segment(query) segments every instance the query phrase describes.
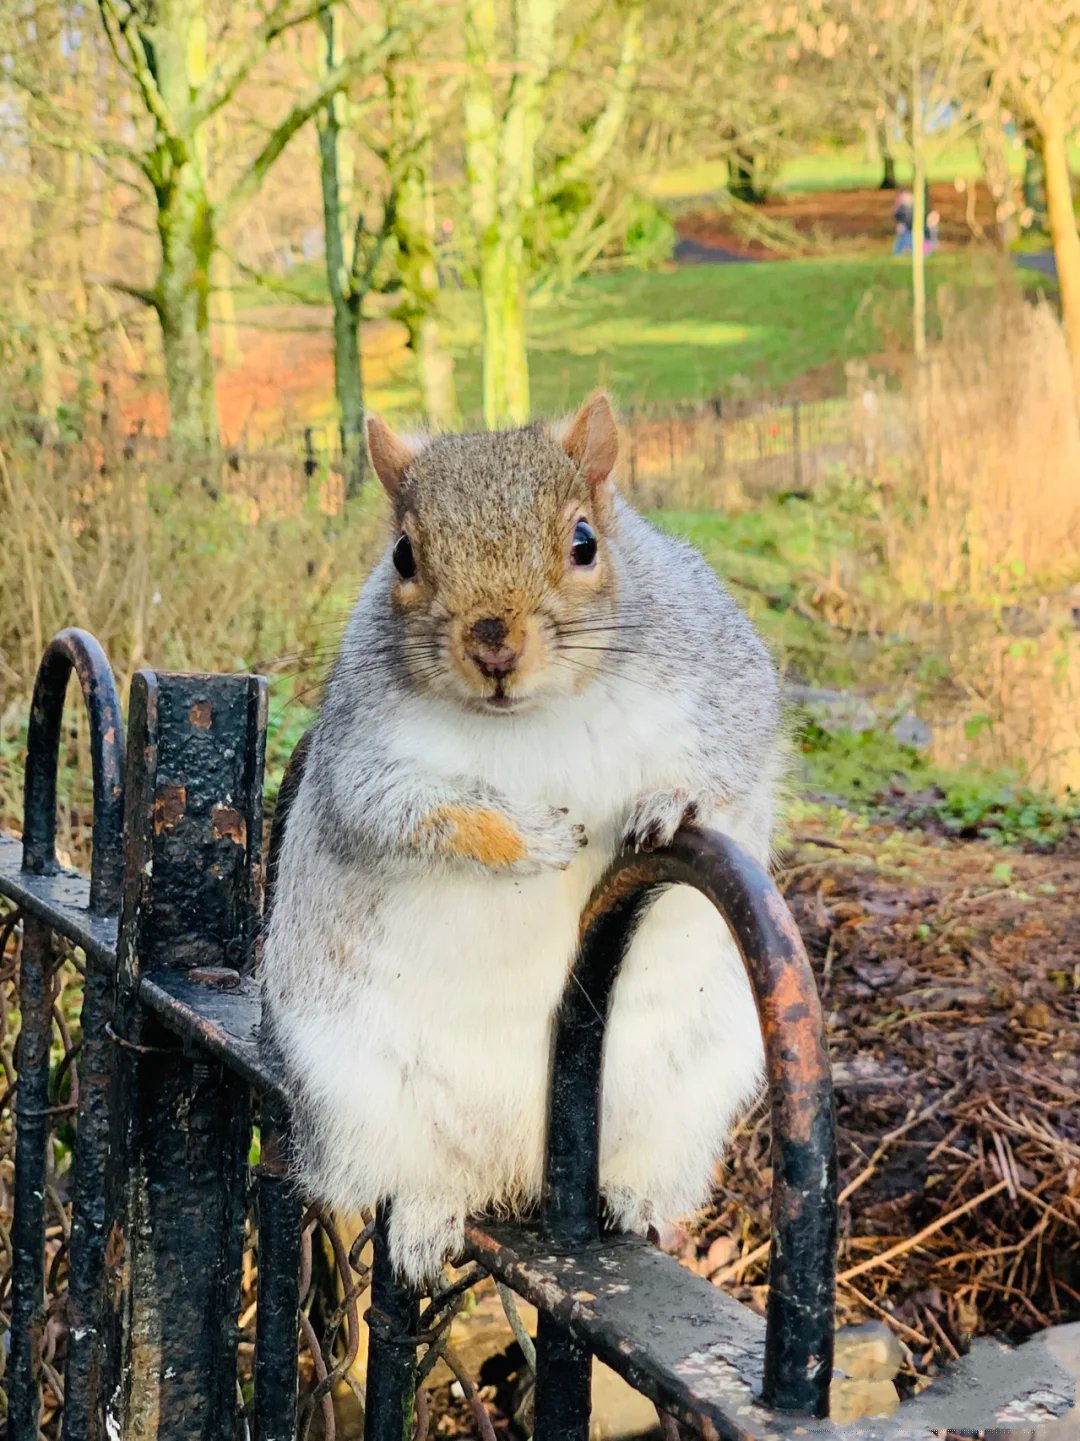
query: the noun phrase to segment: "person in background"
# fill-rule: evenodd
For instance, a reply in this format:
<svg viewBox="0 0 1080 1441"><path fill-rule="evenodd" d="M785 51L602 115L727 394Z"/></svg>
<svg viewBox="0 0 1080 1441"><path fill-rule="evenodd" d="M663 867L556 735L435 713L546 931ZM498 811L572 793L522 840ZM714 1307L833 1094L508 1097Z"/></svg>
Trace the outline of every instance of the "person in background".
<svg viewBox="0 0 1080 1441"><path fill-rule="evenodd" d="M924 243L924 254L929 255L933 254L938 250L940 215L936 210L932 210L927 213Z"/></svg>
<svg viewBox="0 0 1080 1441"><path fill-rule="evenodd" d="M893 254L898 256L910 253L912 248L912 237L914 217L914 197L911 189L904 189L899 193L892 212L895 228Z"/></svg>

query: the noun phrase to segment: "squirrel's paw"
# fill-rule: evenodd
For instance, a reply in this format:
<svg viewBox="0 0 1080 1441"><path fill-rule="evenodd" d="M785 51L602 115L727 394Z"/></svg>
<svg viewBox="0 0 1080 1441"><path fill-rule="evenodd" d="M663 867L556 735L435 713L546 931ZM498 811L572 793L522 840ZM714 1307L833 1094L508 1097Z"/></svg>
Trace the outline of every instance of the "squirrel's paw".
<svg viewBox="0 0 1080 1441"><path fill-rule="evenodd" d="M567 808L544 808L528 816L518 818L521 833L526 845L526 853L510 868L517 875L533 875L549 869L565 870L575 860L579 852L588 842L584 826L570 821Z"/></svg>
<svg viewBox="0 0 1080 1441"><path fill-rule="evenodd" d="M677 789L672 791L655 793L641 799L633 809L624 836L624 845L638 852L647 852L663 848L670 843L682 825L698 825L707 819L712 809L712 803L703 796L694 797L689 790Z"/></svg>
<svg viewBox="0 0 1080 1441"><path fill-rule="evenodd" d="M446 805L429 812L421 821L413 837L434 854L473 862L486 869L513 875L533 875L549 869L566 869L587 842L583 827L570 822L566 809L544 807L519 813L497 808L462 805Z"/></svg>

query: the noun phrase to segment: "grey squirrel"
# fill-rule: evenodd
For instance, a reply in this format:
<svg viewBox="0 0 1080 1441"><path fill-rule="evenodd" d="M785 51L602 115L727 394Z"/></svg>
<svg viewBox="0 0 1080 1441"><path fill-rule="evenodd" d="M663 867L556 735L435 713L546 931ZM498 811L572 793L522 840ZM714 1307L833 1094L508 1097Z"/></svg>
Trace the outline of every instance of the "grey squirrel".
<svg viewBox="0 0 1080 1441"><path fill-rule="evenodd" d="M460 1247L468 1212L526 1207L540 1192L551 1025L575 949L579 915L595 883L620 847L659 848L686 822L721 828L763 863L768 858L781 756L777 675L761 639L700 555L638 516L615 488L619 435L609 397L596 391L570 421L495 433L403 439L376 417L367 425L372 464L392 502L393 536L363 588L343 638L285 833L262 967L267 1038L281 1058L294 1111L296 1165L308 1193L346 1214L391 1198L390 1253L401 1275L423 1286ZM704 1201L731 1122L762 1085L762 1041L751 993L731 937L708 901L681 886L662 895L643 919L616 987L604 1061L601 1180L606 1209L618 1227L660 1231Z"/></svg>

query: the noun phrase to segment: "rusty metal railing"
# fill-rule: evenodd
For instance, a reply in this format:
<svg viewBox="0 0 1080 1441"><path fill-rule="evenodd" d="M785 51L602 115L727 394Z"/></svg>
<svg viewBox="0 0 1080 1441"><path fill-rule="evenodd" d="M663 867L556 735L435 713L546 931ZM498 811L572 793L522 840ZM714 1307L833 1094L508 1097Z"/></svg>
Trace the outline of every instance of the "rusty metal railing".
<svg viewBox="0 0 1080 1441"><path fill-rule="evenodd" d="M261 1050L255 965L263 892L262 797L266 684L255 677L139 672L132 685L125 763L118 697L106 659L90 636L69 630L52 642L41 665L28 742L24 840L0 837L0 898L15 909L0 924L0 954L19 944L20 988L8 1441L38 1441L43 1378L62 1402L65 1441L235 1441L292 1441L319 1417L323 1436L334 1441L333 1386L353 1377L362 1295L369 1295L369 1355L364 1393L366 1441L424 1441L430 1410L418 1386L445 1346L446 1329L475 1275L488 1273L539 1308L535 1434L539 1441L585 1441L589 1422L589 1366L597 1355L690 1431L734 1441L841 1435L826 1417L831 1366L836 1199L832 1101L821 1014L805 953L783 901L765 873L724 836L683 831L663 853L618 858L583 914L581 946L555 1029L543 1204L537 1225L468 1223L466 1251L473 1268L426 1302L400 1283L389 1266L385 1206L370 1229L371 1265L294 1192L285 1164L289 1119L273 1061ZM740 950L761 1016L773 1113L772 1252L767 1320L762 1320L640 1239L601 1234L599 1223L599 1092L606 1011L626 946L645 907L669 885L693 885L724 915ZM85 958L80 1038L65 1042L58 1069L79 1067L69 1230L45 1267L50 1127L57 1116L49 1094L57 944ZM74 669L88 707L94 775L93 865L90 878L60 867L55 856L55 777L65 686ZM253 1357L238 1346L242 1258L257 1249ZM45 1345L46 1289L67 1265L65 1342ZM934 1433L921 1420L862 1423L862 1441L923 1441ZM338 1277L317 1318L314 1236L326 1235ZM283 815L302 766L302 751L278 802ZM1051 1370L1034 1378L1043 1398L1061 1381ZM305 1358L305 1394L298 1394L298 1353ZM277 824L268 861L272 873L281 834Z"/></svg>
<svg viewBox="0 0 1080 1441"><path fill-rule="evenodd" d="M836 1158L832 1084L817 990L802 942L785 904L765 871L723 834L683 830L662 853L621 855L603 878L582 916L579 952L556 1025L550 1086L542 1232L553 1245L574 1248L598 1239L600 1099L605 1024L620 966L645 909L664 890L679 883L699 890L723 916L737 944L752 987L762 1027L772 1110L772 1242L762 1398L768 1408L827 1416L833 1352L836 1227ZM541 1375L571 1367L572 1342L549 1328L538 1354ZM585 1391L588 1356L578 1358L581 1391Z"/></svg>
<svg viewBox="0 0 1080 1441"><path fill-rule="evenodd" d="M111 1048L107 1030L113 1013L114 959L106 939L113 934L120 893L123 798L123 722L112 670L97 641L83 631L65 629L47 647L37 674L28 729L22 869L46 882L49 894L62 894L63 885L56 859L56 777L65 692L72 674L77 675L88 714L93 775L93 856L86 908L88 924L99 922L96 944L86 945L81 1019L83 1036L78 1069L78 1111L72 1171L71 1227L68 1245L68 1345L63 1435L73 1441L87 1433L86 1401L98 1338L96 1322L104 1252L102 1207L108 1140L108 1095ZM49 1041L53 1025L54 918L26 904L20 968L20 1030L17 1098L15 1104L16 1152L14 1210L12 1228L12 1348L10 1360L9 1428L35 1435L38 1404L35 1359L43 1313L46 1156L49 1113Z"/></svg>

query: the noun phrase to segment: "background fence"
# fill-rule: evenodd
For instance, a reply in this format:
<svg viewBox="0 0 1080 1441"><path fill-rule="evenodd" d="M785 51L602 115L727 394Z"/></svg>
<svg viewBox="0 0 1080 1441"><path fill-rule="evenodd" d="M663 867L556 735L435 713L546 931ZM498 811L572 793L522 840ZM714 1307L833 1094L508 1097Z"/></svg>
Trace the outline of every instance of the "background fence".
<svg viewBox="0 0 1080 1441"><path fill-rule="evenodd" d="M854 384L844 396L805 401L779 398L738 401L720 399L672 408L631 408L623 412L622 484L635 503L648 508L729 508L764 493L810 494L833 470L846 469L873 474L885 446L900 446L905 432L901 399L885 394L879 386ZM331 425L313 425L291 433L257 436L250 433L224 448L220 471L205 482L243 500L252 519L295 514L310 504L330 515L340 514L345 502L346 478L339 435ZM166 458L167 441L135 432L122 440L125 457Z"/></svg>

